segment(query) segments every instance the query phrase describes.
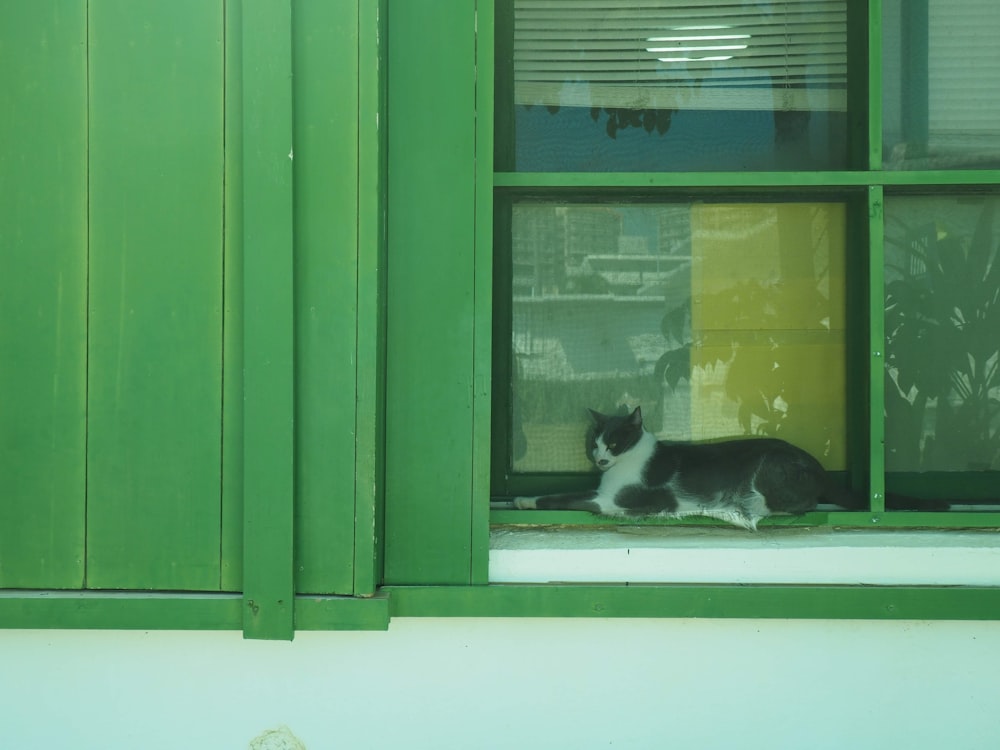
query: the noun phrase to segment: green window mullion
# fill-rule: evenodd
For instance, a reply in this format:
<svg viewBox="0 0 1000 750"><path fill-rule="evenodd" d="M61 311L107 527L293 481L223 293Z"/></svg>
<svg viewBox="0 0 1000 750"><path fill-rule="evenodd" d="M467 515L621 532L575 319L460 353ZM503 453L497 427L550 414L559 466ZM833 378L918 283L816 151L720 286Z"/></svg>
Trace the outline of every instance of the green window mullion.
<svg viewBox="0 0 1000 750"><path fill-rule="evenodd" d="M884 194L881 186L871 186L868 190L869 242L868 292L869 296L869 354L870 358L869 377L869 491L872 513L882 513L885 507L884 446L885 437L884 414L884 359L885 345L884 322Z"/></svg>
<svg viewBox="0 0 1000 750"><path fill-rule="evenodd" d="M869 363L868 426L868 482L870 506L873 513L882 513L885 507L884 445L885 439L884 410L884 246L884 195L882 185L872 185L867 190L868 224L868 274L869 318L868 359ZM882 0L870 0L868 4L867 34L868 56L867 106L868 142L868 169L874 171L882 170Z"/></svg>
<svg viewBox="0 0 1000 750"><path fill-rule="evenodd" d="M882 171L864 170L829 172L694 172L681 174L665 173L610 172L594 173L548 172L496 172L493 183L499 188L516 188L537 192L560 190L590 191L607 189L625 191L659 190L666 189L681 190L686 189L698 194L724 189L789 188L824 188L865 187L872 184L907 186L940 185L994 185L1000 181L1000 170L926 170Z"/></svg>

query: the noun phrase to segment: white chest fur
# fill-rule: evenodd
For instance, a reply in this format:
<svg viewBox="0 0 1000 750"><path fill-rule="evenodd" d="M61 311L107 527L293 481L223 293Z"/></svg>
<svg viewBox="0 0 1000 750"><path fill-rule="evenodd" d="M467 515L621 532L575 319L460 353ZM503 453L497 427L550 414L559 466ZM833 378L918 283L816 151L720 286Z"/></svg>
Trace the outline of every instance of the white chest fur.
<svg viewBox="0 0 1000 750"><path fill-rule="evenodd" d="M639 441L633 448L619 456L613 465L602 474L596 501L600 507L601 513L611 515L621 515L625 511L614 503L614 498L622 488L641 483L643 470L654 451L657 443L656 438L650 433L644 430Z"/></svg>

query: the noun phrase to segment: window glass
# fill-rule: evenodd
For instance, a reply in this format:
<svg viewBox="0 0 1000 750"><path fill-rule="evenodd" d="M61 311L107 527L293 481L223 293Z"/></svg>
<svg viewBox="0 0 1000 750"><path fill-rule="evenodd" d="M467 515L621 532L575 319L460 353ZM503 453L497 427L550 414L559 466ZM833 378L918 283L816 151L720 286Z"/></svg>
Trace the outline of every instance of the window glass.
<svg viewBox="0 0 1000 750"><path fill-rule="evenodd" d="M1000 4L992 0L965 0L956 3L945 0L883 0L883 157L886 168L913 169L1000 168L1000 64Z"/></svg>
<svg viewBox="0 0 1000 750"><path fill-rule="evenodd" d="M706 439L747 434L780 436L812 452L831 470L845 467L844 298L845 211L843 203L675 203L520 200L512 208L512 467L515 472L578 471L589 467L583 450L587 407L607 412L641 405L647 427L665 439Z"/></svg>
<svg viewBox="0 0 1000 750"><path fill-rule="evenodd" d="M894 196L886 199L885 285L886 295L886 468L891 471L971 471L1000 469L1000 279L998 195L951 197Z"/></svg>
<svg viewBox="0 0 1000 750"><path fill-rule="evenodd" d="M508 171L706 171L838 169L846 166L847 53L845 0L795 0L722 4L693 0L686 2L654 0L637 5L605 0L498 0L498 28L512 35L498 38L498 168Z"/></svg>

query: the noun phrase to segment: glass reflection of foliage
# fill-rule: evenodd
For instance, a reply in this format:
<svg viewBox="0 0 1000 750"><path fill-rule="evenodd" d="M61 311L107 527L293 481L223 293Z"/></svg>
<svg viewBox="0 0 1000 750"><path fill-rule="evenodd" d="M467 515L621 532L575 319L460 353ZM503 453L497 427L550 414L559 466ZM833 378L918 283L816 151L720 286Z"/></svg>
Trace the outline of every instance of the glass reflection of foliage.
<svg viewBox="0 0 1000 750"><path fill-rule="evenodd" d="M779 285L767 285L755 280L737 282L732 288L704 297L704 305L738 309L740 329L754 332L739 342L734 341L732 332L727 330L704 330L697 333L697 340L685 335L682 321L690 316L689 304L685 304L668 311L663 320L662 330L666 339L680 345L665 352L657 364L655 372L658 380L674 391L682 379L690 380L694 368L711 369L729 364L725 382L725 395L738 405L738 421L744 433L776 436L793 422L806 416L789 401L795 389L794 379L788 376L797 372L801 354L782 342L780 334L772 333L789 303L788 293ZM829 301L817 292L812 304L803 309L801 298L795 300L795 310L802 314L803 328L815 328L827 315ZM803 429L816 431L817 425L803 425ZM724 358L725 351L731 353L731 359Z"/></svg>
<svg viewBox="0 0 1000 750"><path fill-rule="evenodd" d="M887 351L885 367L888 468L904 470L983 470L1000 468L1000 247L994 228L998 197L985 198L972 234L960 234L955 228L933 220L913 227L888 210L885 303Z"/></svg>
<svg viewBox="0 0 1000 750"><path fill-rule="evenodd" d="M643 130L647 133L657 132L661 136L666 134L670 128L674 110L668 109L643 109L600 107L590 107L590 117L596 124L600 121L602 114L606 116L605 131L610 138L616 139L619 131L630 127ZM551 114L557 114L561 108L557 105L547 105L546 110ZM534 105L524 105L525 109L529 109Z"/></svg>
<svg viewBox="0 0 1000 750"><path fill-rule="evenodd" d="M694 242L695 268L703 267L692 279L692 298L671 306L661 320L661 330L668 347L655 366L656 381L675 394L681 380L719 383L743 434L781 436L819 456L835 469L844 460L843 319L843 207L838 204L770 204L737 208L707 208L700 222L707 230L706 239ZM749 233L732 230L741 219L756 228ZM704 433L705 438L724 436Z"/></svg>

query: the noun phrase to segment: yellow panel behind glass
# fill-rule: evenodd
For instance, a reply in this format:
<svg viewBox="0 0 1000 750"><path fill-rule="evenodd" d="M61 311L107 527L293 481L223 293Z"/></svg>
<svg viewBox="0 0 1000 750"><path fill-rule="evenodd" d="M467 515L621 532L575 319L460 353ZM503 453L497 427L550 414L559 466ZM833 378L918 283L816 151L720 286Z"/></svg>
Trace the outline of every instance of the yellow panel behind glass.
<svg viewBox="0 0 1000 750"><path fill-rule="evenodd" d="M844 280L845 219L843 205L828 203L696 205L691 208L691 301L692 365L690 398L691 438L697 440L744 434L777 435L815 454L827 468L839 469L845 466Z"/></svg>

